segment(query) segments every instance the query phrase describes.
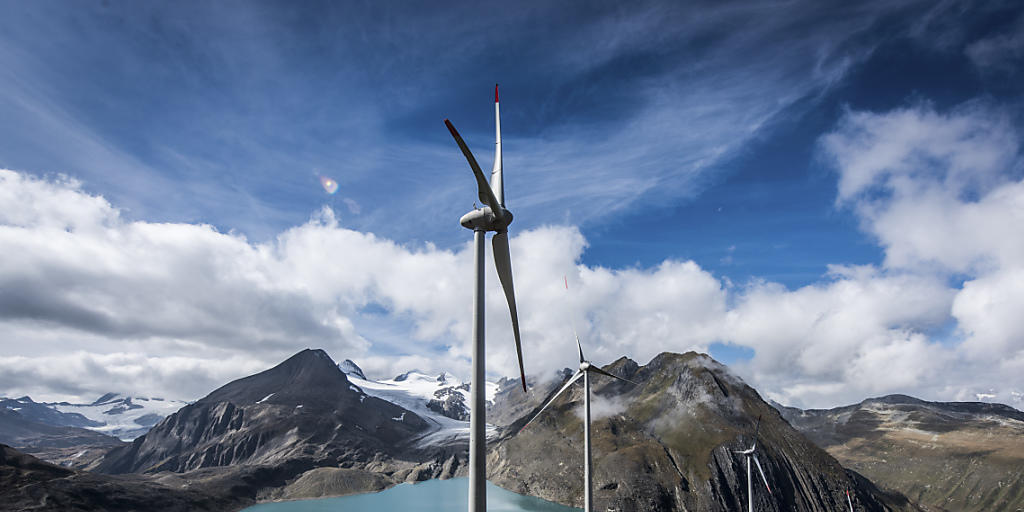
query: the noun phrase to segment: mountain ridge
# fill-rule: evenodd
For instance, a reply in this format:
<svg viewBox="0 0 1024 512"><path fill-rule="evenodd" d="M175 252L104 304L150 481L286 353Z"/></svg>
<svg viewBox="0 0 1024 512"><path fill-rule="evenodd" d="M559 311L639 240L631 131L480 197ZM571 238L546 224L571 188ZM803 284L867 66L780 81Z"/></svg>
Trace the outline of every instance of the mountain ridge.
<svg viewBox="0 0 1024 512"><path fill-rule="evenodd" d="M983 402L931 402L904 395L887 395L882 397L865 399L859 403L830 409L800 409L774 404L792 425L847 466L860 472L878 484L898 491L929 508L960 511L1009 510L1024 508L1024 427L1024 413L1008 405Z"/></svg>

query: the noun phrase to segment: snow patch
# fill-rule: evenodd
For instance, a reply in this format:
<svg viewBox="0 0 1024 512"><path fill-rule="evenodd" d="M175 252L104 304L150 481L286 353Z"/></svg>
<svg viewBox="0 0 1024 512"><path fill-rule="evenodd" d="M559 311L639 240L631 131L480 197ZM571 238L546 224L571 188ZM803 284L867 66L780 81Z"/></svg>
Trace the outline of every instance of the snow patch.
<svg viewBox="0 0 1024 512"><path fill-rule="evenodd" d="M71 404L64 402L47 405L63 413L78 413L93 421L104 424L97 427L83 427L91 430L116 437L124 441L131 441L147 432L151 426L158 422L147 421L146 417L153 415L164 419L189 403L183 401L155 399L146 401L138 397L129 397L112 393L108 393L92 404Z"/></svg>
<svg viewBox="0 0 1024 512"><path fill-rule="evenodd" d="M444 373L438 376L430 376L417 371L411 371L400 375L395 379L377 381L361 378L353 374L348 374L348 379L366 394L389 402L411 411L425 420L431 426L415 443L420 446L438 446L466 442L469 436L469 422L452 419L427 408L427 403L435 398L434 393L439 390L454 386L455 391L463 395L465 403L469 403L470 395L469 391L461 388L464 384L452 375ZM486 399L492 402L499 386L496 383L486 382ZM498 437L498 428L492 425L487 425L486 430L488 439ZM365 395L359 399L364 400Z"/></svg>

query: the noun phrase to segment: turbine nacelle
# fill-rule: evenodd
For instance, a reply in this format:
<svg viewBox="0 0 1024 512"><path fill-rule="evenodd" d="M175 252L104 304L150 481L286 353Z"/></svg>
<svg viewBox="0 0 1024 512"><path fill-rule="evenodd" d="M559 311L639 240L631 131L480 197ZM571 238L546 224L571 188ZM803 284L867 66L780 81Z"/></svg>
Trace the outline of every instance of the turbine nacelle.
<svg viewBox="0 0 1024 512"><path fill-rule="evenodd" d="M501 208L502 213L500 217L493 211L491 207L487 206L488 207L478 208L465 214L460 220L460 224L467 229L476 230L501 232L506 231L508 226L513 221L513 216L511 212L505 208Z"/></svg>
<svg viewBox="0 0 1024 512"><path fill-rule="evenodd" d="M579 366L580 370L580 371L585 372L590 370L592 365L587 361L582 361Z"/></svg>

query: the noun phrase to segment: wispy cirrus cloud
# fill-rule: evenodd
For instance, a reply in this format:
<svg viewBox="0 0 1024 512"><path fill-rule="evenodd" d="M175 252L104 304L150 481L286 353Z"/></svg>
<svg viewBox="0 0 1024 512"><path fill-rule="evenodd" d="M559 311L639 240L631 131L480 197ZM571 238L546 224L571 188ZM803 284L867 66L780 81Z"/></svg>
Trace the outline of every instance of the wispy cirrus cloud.
<svg viewBox="0 0 1024 512"><path fill-rule="evenodd" d="M458 217L472 201L467 168L439 121L450 116L484 160L490 155L489 86L496 81L506 85L505 117L506 165L512 203L523 210L518 227L530 228L558 219L584 225L602 222L646 203L685 200L701 190L726 159L801 100L823 93L880 42L867 36L874 26L908 10L928 10L925 2L888 2L835 6L800 1L782 8L773 2L679 5L651 2L624 9L616 4L575 6L535 3L509 8L458 4L442 9L364 5L308 4L302 8L256 3L162 6L85 7L73 11L21 4L6 18L3 89L10 126L0 146L7 167L69 173L125 207L132 218L208 223L264 240L301 221L324 199L310 174L313 168L336 177L343 197L356 197L362 209L345 224L402 240L434 241L448 247L460 242L458 230L438 220ZM399 223L391 221L396 204L424 212ZM75 62L84 62L103 73L79 74ZM34 17L48 20L41 28L25 21Z"/></svg>

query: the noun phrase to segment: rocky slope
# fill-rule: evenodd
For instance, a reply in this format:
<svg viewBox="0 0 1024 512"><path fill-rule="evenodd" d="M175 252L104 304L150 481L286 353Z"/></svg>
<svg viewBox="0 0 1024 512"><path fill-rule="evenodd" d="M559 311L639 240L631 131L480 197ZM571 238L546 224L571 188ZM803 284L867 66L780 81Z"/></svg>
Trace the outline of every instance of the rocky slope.
<svg viewBox="0 0 1024 512"><path fill-rule="evenodd" d="M1024 413L1005 405L973 402L927 402L901 394L866 400L854 405L825 410L804 410L776 405L790 423L846 466L860 472L878 484L899 491L929 510L975 511L1024 509Z"/></svg>
<svg viewBox="0 0 1024 512"><path fill-rule="evenodd" d="M404 455L411 440L427 428L426 422L410 411L364 393L351 383L323 350L304 350L271 369L227 384L165 419L130 445L112 450L97 467L98 472L114 473L173 471L180 472L206 467L292 463L297 469L370 462Z"/></svg>
<svg viewBox="0 0 1024 512"><path fill-rule="evenodd" d="M0 507L2 511L136 510L177 512L228 511L240 509L252 501L232 497L226 492L210 492L198 489L180 489L170 487L140 476L114 477L73 470L41 461L0 443Z"/></svg>
<svg viewBox="0 0 1024 512"><path fill-rule="evenodd" d="M592 381L595 502L595 508L621 511L660 510L741 510L747 505L744 460L733 451L749 447L756 417L761 416L760 457L774 494L767 494L762 486L754 487L757 510L845 510L845 491L849 488L857 510L917 510L904 497L880 491L865 479L844 469L838 462L795 430L751 388L721 365L704 355L663 353L642 367L624 357L604 369L639 383L635 386L599 377ZM582 401L581 385L555 403L526 430L518 431L530 415L508 414L503 409L535 411L542 397L518 398L510 391L508 403L496 401L494 418L516 417L489 453L489 478L506 489L576 506L582 505L582 420L578 414ZM553 391L558 382L544 387Z"/></svg>

